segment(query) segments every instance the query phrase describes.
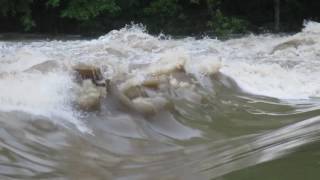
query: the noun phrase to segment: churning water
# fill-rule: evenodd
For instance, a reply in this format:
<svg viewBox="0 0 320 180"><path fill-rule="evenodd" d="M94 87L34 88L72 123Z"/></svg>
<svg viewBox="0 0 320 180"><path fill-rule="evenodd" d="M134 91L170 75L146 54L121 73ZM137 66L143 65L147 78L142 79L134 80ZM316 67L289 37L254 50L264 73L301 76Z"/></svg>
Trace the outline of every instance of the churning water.
<svg viewBox="0 0 320 180"><path fill-rule="evenodd" d="M251 35L241 38L224 41L209 38L197 39L193 38L175 39L163 36L155 37L148 34L140 27L134 26L112 31L98 39L62 41L47 40L19 41L0 41L0 179L104 180L108 179L131 180L185 180L216 179L223 180L256 179L262 180L307 179L312 180L320 178L320 28L320 24L310 21L301 32L294 35L283 36L271 35ZM76 105L79 98L79 87L73 67L78 64L92 65L100 68L104 77L110 79L118 92L109 93L101 98L100 110L93 111L82 110ZM160 76L166 80L160 90L144 89L150 97L157 97L156 104L169 104L169 108L151 109L153 113L147 115L135 110L135 107L154 107L154 102L138 96L128 104L121 102L122 92L132 93L139 84L151 76Z"/></svg>

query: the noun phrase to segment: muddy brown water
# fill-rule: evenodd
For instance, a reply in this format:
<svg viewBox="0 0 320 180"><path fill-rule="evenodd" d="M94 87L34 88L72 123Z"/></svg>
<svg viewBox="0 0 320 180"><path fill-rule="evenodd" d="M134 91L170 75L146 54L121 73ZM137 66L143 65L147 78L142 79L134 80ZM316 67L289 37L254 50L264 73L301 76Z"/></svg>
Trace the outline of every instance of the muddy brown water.
<svg viewBox="0 0 320 180"><path fill-rule="evenodd" d="M200 39L189 38L177 39L150 36L140 27L133 26L110 32L101 38L89 40L13 40L0 41L0 179L101 180L111 179L128 180L186 180L190 179L245 180L251 179L268 180L299 180L303 179L312 180L319 179L320 98L320 68L319 53L320 47L318 42L320 25L311 21L302 32L294 35L283 36L269 35L251 36L223 41L208 38ZM103 75L114 80L119 91L129 85L123 82L139 83L153 74L166 74L167 83L161 91L149 90L145 92L151 97L160 95L169 102L168 108L159 109L153 114L144 114L124 105L116 94L108 93L105 97L101 97L100 109L96 111L85 111L76 107L78 87L72 66L82 63L100 67ZM186 70L179 76L167 72L178 65ZM301 41L298 46L291 47L287 42L293 41ZM283 47L275 51L275 47Z"/></svg>

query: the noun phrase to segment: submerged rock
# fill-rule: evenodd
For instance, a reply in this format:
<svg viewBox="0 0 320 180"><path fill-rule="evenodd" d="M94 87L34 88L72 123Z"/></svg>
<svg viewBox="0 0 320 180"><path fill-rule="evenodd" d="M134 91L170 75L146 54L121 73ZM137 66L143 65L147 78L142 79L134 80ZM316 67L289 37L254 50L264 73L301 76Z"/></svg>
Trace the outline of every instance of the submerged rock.
<svg viewBox="0 0 320 180"><path fill-rule="evenodd" d="M158 89L160 85L160 83L161 83L159 78L151 78L146 80L145 79L142 83L142 86L147 87L145 88Z"/></svg>
<svg viewBox="0 0 320 180"><path fill-rule="evenodd" d="M82 64L79 64L73 67L73 69L77 72L81 79L82 80L91 79L92 81L95 85L104 86L104 79L102 74L100 68L94 66Z"/></svg>
<svg viewBox="0 0 320 180"><path fill-rule="evenodd" d="M61 68L65 68L66 70L66 67L60 64L59 63L58 61L54 60L50 60L43 62L39 64L37 64L33 66L26 70L26 72L38 71L42 73L45 73L52 72L52 71L60 69L61 71Z"/></svg>
<svg viewBox="0 0 320 180"><path fill-rule="evenodd" d="M189 64L188 68L185 67L187 58L177 58L170 62L168 58L164 58L157 63L146 66L142 66L137 73L123 74L115 74L112 79L104 79L99 68L93 66L80 64L74 67L80 78L80 90L78 94L77 102L80 108L84 110L98 110L100 107L100 102L103 97L106 97L107 92L111 96L105 100L109 99L114 102L122 108L126 108L134 112L140 113L144 115L154 115L164 110L173 110L173 104L167 98L181 98L198 103L202 102L203 97L197 93L196 88L200 85L196 82L195 74L191 73L194 70L198 71L199 73L208 77L218 72L221 66L221 62L214 59L203 60L197 63ZM103 80L103 87L99 87L100 85Z"/></svg>
<svg viewBox="0 0 320 180"><path fill-rule="evenodd" d="M315 44L315 41L311 39L307 40L309 39L294 39L292 40L291 40L281 43L277 45L272 49L271 54L276 53L274 52L284 50L290 48L296 48L296 50L299 46L304 45L311 45Z"/></svg>
<svg viewBox="0 0 320 180"><path fill-rule="evenodd" d="M132 111L140 113L144 115L154 115L162 110L168 110L172 107L167 99L161 96L162 92L158 89L150 88L144 86L145 81L138 82L133 79L130 79L118 85L112 81L109 84L108 88L109 92L112 97L117 99L122 105ZM153 93L152 95L146 92L150 89Z"/></svg>

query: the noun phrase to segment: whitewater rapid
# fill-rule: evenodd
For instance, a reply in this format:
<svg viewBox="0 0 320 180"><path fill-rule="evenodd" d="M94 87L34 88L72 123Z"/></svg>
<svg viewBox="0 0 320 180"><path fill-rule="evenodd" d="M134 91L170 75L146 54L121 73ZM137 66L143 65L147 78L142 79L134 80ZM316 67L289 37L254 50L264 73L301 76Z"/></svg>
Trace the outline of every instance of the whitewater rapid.
<svg viewBox="0 0 320 180"><path fill-rule="evenodd" d="M187 61L188 73L194 73L200 82L201 73L209 72L210 63L221 63L220 71L234 79L243 90L254 94L268 96L283 99L301 99L316 98L320 96L320 66L319 23L309 22L303 31L294 35L283 36L271 35L249 35L242 38L223 41L206 37L201 39L187 38L176 40L162 35L158 37L150 36L141 26L134 26L112 31L102 37L93 40L61 41L11 42L0 42L1 63L0 70L0 110L23 110L42 115L59 115L72 117L76 116L71 107L73 78L70 72L72 65L79 63L92 64L102 69L105 77L111 77L116 74L127 73L145 73L143 72L129 72L131 66L155 63L163 58L168 62L174 62L180 59ZM60 66L49 68L43 71L37 70L31 71L32 67L49 61L53 61ZM289 45L276 50L277 46L292 40L302 42L297 45ZM159 64L158 68L166 68ZM303 43L310 40L312 43Z"/></svg>
<svg viewBox="0 0 320 180"><path fill-rule="evenodd" d="M141 25L131 25L118 30L114 30L96 39L86 40L42 40L0 41L0 131L0 147L5 149L19 160L13 161L4 153L5 163L0 163L0 177L14 176L28 178L45 174L51 179L107 179L149 179L154 176L160 179L202 179L212 179L239 170L279 158L308 143L315 143L319 141L320 55L320 23L308 22L302 31L293 35L276 35L272 34L250 35L224 41L209 37L196 38L190 37L176 39L166 35L152 36ZM92 112L79 109L76 105L80 86L73 67L84 64L100 68L103 77L114 82L118 89L106 94L102 99L101 109ZM120 96L115 91L125 92L148 81L149 86L154 86L152 77L166 75L166 87L159 92L148 89L147 93L164 96L153 99L142 97L134 97L127 107L119 102ZM160 110L150 116L131 110L148 106L156 101L158 106L169 106ZM1 168L10 169L10 173L2 172Z"/></svg>

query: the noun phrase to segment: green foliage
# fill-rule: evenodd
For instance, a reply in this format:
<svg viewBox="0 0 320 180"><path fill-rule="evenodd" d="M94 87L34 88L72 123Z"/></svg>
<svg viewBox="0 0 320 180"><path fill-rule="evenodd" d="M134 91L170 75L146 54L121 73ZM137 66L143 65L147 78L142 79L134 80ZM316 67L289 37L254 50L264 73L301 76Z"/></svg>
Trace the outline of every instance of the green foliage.
<svg viewBox="0 0 320 180"><path fill-rule="evenodd" d="M5 1L0 1L0 5L1 9L0 7L0 12L2 16L7 16L11 13L12 13L16 12L14 10L14 4L13 2L8 0L7 1L3 0Z"/></svg>
<svg viewBox="0 0 320 180"><path fill-rule="evenodd" d="M206 0L208 5L212 6L210 7L215 7L220 5L222 0Z"/></svg>
<svg viewBox="0 0 320 180"><path fill-rule="evenodd" d="M27 13L31 12L30 11L30 4L33 3L33 0L14 0L16 1L10 0L1 0L0 3L0 11L3 16L12 16L19 15Z"/></svg>
<svg viewBox="0 0 320 180"><path fill-rule="evenodd" d="M227 36L232 34L236 34L243 33L247 31L248 22L244 20L238 18L232 17L227 17L222 14L220 10L217 10L214 17L213 17L211 21L208 22L208 26L213 30L216 35L221 36Z"/></svg>
<svg viewBox="0 0 320 180"><path fill-rule="evenodd" d="M33 2L33 0L19 0L15 1L9 0L1 0L0 3L0 13L4 16L15 16L19 18L21 22L21 23L24 27L25 31L29 31L33 27L36 25L34 21L33 22L31 14L32 12L30 6Z"/></svg>
<svg viewBox="0 0 320 180"><path fill-rule="evenodd" d="M65 17L82 21L88 20L94 18L103 13L115 13L120 10L115 1L116 0L69 0L66 7L61 11L61 17ZM62 4L61 0L48 0L45 4L49 7L58 7Z"/></svg>
<svg viewBox="0 0 320 180"><path fill-rule="evenodd" d="M54 7L58 7L60 4L60 0L48 0L46 4L48 6Z"/></svg>
<svg viewBox="0 0 320 180"><path fill-rule="evenodd" d="M17 28L17 21L27 31L39 30L44 31L49 31L53 30L56 32L73 31L73 24L77 30L83 31L87 28L93 30L98 29L103 31L124 26L132 21L145 24L151 32L178 32L199 33L210 30L215 32L219 36L245 32L250 26L250 30L259 31L265 29L271 29L274 22L274 1L266 0L253 1L231 0L0 0L0 19L2 22L2 28L7 29ZM320 13L318 9L320 2L319 0L310 0L306 1L298 0L281 0L280 13L280 22L282 29L293 30L298 30L304 19L320 20Z"/></svg>
<svg viewBox="0 0 320 180"><path fill-rule="evenodd" d="M35 28L36 24L34 20L32 18L30 14L32 12L25 14L20 18L21 23L24 27L25 32L26 31L30 31L34 26Z"/></svg>
<svg viewBox="0 0 320 180"><path fill-rule="evenodd" d="M63 9L58 12L62 18L69 18L84 21L92 19L103 13L115 13L120 10L115 1L116 0L70 0L66 1L58 0L48 0L44 3L47 7ZM31 5L37 1L31 0L0 0L0 14L3 16L12 16L19 17L21 23L26 31L30 30L37 25L32 17L32 12ZM62 7L62 2L67 2L66 6Z"/></svg>
<svg viewBox="0 0 320 180"><path fill-rule="evenodd" d="M120 10L115 1L116 0L64 0L66 1L60 0L48 0L43 3L49 8L53 8L60 9L56 11L59 13L62 18L68 18L75 19L80 21L84 21L92 19L103 13L115 13ZM35 3L39 3L38 1L30 0L0 0L0 15L5 17L10 16L19 17L20 21L23 26L25 31L29 31L37 25L32 16L33 9L32 11L31 5ZM67 5L61 5L65 3Z"/></svg>
<svg viewBox="0 0 320 180"><path fill-rule="evenodd" d="M146 15L157 16L163 19L173 17L178 15L182 8L178 3L178 0L156 0L150 3L149 7L145 8L144 11Z"/></svg>
<svg viewBox="0 0 320 180"><path fill-rule="evenodd" d="M61 17L66 17L74 19L83 21L84 20L88 20L94 18L103 13L115 13L121 9L116 5L116 4L114 0L70 0L66 9L64 9L61 13ZM57 0L51 0L53 5L57 5Z"/></svg>

